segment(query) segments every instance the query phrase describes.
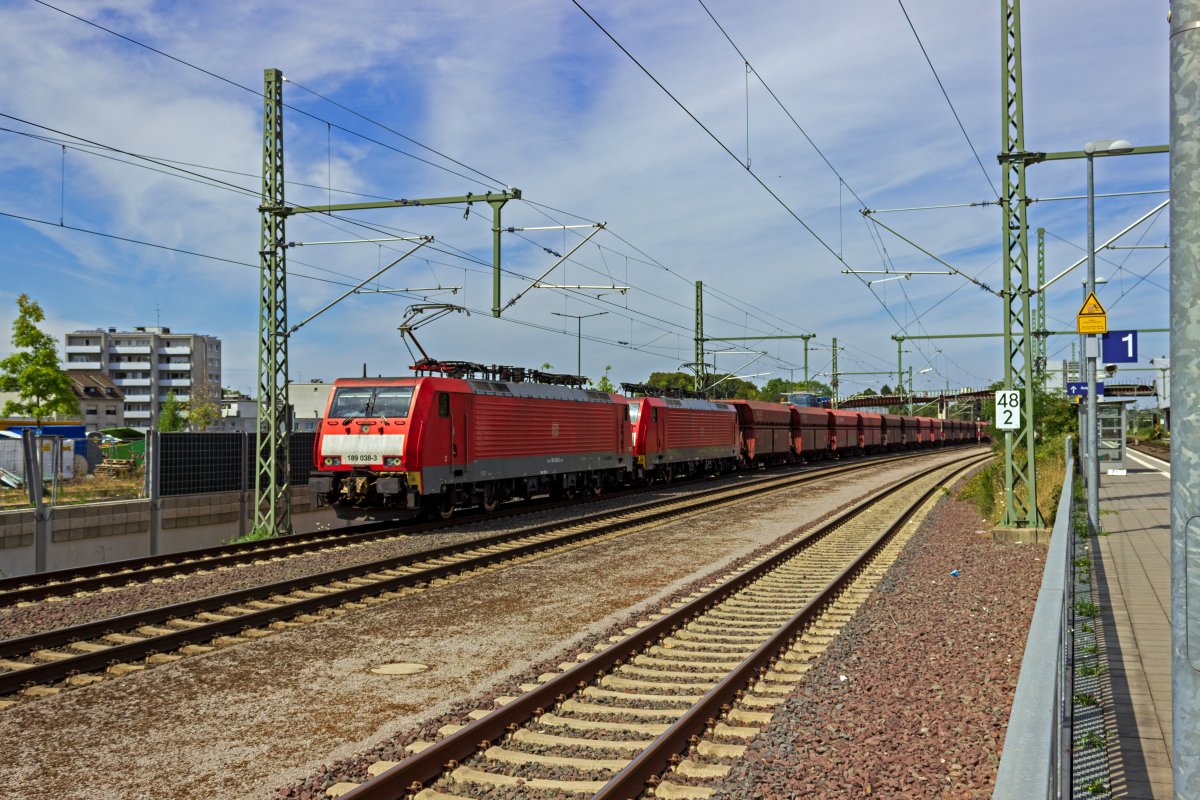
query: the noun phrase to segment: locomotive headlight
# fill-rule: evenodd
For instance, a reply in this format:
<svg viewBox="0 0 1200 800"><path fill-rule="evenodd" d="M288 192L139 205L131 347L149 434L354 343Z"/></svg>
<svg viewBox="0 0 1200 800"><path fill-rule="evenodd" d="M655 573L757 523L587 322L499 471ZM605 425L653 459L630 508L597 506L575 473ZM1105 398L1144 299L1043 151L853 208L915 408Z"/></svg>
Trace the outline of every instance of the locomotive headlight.
<svg viewBox="0 0 1200 800"><path fill-rule="evenodd" d="M323 464L326 466L336 466L340 465L341 461L340 457L334 456L325 456L323 459Z"/></svg>

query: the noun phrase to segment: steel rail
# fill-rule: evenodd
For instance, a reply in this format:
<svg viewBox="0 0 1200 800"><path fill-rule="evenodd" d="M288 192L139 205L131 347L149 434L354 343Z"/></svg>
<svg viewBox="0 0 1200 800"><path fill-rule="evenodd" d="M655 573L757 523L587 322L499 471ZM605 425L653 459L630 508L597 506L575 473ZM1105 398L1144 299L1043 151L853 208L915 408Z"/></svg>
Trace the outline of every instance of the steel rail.
<svg viewBox="0 0 1200 800"><path fill-rule="evenodd" d="M330 547L369 542L401 535L416 534L449 529L462 525L560 509L642 493L647 488L634 488L607 493L602 496L555 502L534 501L519 502L490 514L468 513L458 516L451 522L440 521L399 525L394 521L377 521L348 526L337 531L317 531L287 535L273 539L195 549L22 576L0 578L0 608L20 602L31 602L68 593L134 585L154 578L185 574L198 570L253 562L265 558L313 552ZM912 458L911 452L897 456L877 456L861 463L874 463Z"/></svg>
<svg viewBox="0 0 1200 800"><path fill-rule="evenodd" d="M439 740L341 796L346 800L403 800L479 750L588 685L660 639L672 633L869 508L908 485L947 465L942 464L900 481L849 508L777 554L748 569L723 584L662 617L618 643L546 681L538 687ZM742 662L735 672L739 677L736 689L732 679L726 678L637 757L595 797L638 797L652 776L664 770L671 756L681 751L730 698L767 664L814 612L828 602L834 593L828 588L807 604L770 641L776 645L773 651L764 644ZM939 487L933 486L868 549L872 556ZM840 588L861 567L862 555L831 584ZM967 456L965 461L983 460L987 457Z"/></svg>
<svg viewBox="0 0 1200 800"><path fill-rule="evenodd" d="M502 533L415 553L254 587L25 636L0 641L0 659L11 658L201 614L254 601L271 600L279 605L132 642L107 646L103 650L0 673L0 695L13 693L28 685L55 682L76 673L94 671L116 662L128 661L288 619L295 616L401 588L425 584L436 579L615 532L625 527L663 521L686 513L831 477L868 466L858 461L854 465L814 471L740 487L715 488L686 498L652 502L630 508L602 512L566 524L597 526L548 539L537 538L563 529L563 521L549 522L515 532ZM271 598L456 555L519 539L534 539L527 543L499 551L324 593L317 597L286 601Z"/></svg>

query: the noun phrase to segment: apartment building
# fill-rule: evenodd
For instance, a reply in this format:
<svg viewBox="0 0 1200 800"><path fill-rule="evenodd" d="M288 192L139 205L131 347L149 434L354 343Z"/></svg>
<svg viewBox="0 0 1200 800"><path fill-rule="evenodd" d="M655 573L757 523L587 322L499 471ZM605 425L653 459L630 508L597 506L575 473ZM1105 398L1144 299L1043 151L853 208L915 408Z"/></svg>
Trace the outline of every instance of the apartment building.
<svg viewBox="0 0 1200 800"><path fill-rule="evenodd" d="M323 417L333 386L318 380L307 383L289 383L287 389L288 401L292 409L292 430L299 432L311 432L317 430L317 425Z"/></svg>
<svg viewBox="0 0 1200 800"><path fill-rule="evenodd" d="M69 374L73 391L79 403L81 417L88 433L98 430L125 426L123 393L104 372L88 370L72 370Z"/></svg>
<svg viewBox="0 0 1200 800"><path fill-rule="evenodd" d="M115 328L76 331L65 335L65 366L69 372L98 371L106 375L123 394L125 425L145 431L156 423L161 404L172 390L180 402L209 401L219 405L221 396L221 342L216 337L186 333L172 333L169 327L136 327L131 331L119 331Z"/></svg>

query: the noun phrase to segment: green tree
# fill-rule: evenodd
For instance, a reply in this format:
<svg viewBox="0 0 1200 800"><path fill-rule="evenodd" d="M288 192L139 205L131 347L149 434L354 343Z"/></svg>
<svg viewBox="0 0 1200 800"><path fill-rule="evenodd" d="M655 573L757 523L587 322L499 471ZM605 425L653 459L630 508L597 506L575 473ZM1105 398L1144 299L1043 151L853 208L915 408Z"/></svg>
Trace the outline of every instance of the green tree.
<svg viewBox="0 0 1200 800"><path fill-rule="evenodd" d="M595 385L597 390L608 393L612 393L616 391L614 385L610 379L609 374L612 368L612 365L606 365L605 368L604 374Z"/></svg>
<svg viewBox="0 0 1200 800"><path fill-rule="evenodd" d="M761 396L757 386L743 379L728 377L721 375L712 376L710 395L715 399L736 399L759 400Z"/></svg>
<svg viewBox="0 0 1200 800"><path fill-rule="evenodd" d="M774 402L779 400L781 396L789 394L794 391L795 382L776 377L773 377L766 382L760 390L760 394L763 399Z"/></svg>
<svg viewBox="0 0 1200 800"><path fill-rule="evenodd" d="M879 393L882 395L892 395L893 391L888 384L884 384L881 388Z"/></svg>
<svg viewBox="0 0 1200 800"><path fill-rule="evenodd" d="M808 381L796 381L794 391L799 392L809 392L821 396L832 396L833 392L831 387L827 384L813 380Z"/></svg>
<svg viewBox="0 0 1200 800"><path fill-rule="evenodd" d="M4 415L18 414L34 418L40 428L43 420L55 414L74 415L79 413L79 405L68 374L60 367L56 346L52 337L39 329L37 324L44 321L45 316L39 304L22 293L17 300L18 315L13 324L12 345L15 352L0 361L0 391L17 393L19 399L6 401L3 410Z"/></svg>
<svg viewBox="0 0 1200 800"><path fill-rule="evenodd" d="M665 388L674 388L691 390L694 386L694 377L690 374L682 372L652 372L646 382L647 385Z"/></svg>
<svg viewBox="0 0 1200 800"><path fill-rule="evenodd" d="M204 430L215 424L220 418L220 408L211 386L206 382L202 382L193 388L190 402L186 405L188 426L194 431Z"/></svg>
<svg viewBox="0 0 1200 800"><path fill-rule="evenodd" d="M161 432L175 432L184 430L187 421L182 412L181 406L176 397L175 392L171 391L161 406L156 428Z"/></svg>

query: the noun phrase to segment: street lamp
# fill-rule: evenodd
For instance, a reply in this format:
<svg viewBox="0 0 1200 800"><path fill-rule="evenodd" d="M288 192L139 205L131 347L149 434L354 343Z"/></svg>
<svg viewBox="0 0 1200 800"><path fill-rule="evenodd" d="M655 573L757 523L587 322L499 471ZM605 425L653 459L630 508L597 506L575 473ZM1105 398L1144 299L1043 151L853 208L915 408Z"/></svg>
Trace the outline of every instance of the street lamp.
<svg viewBox="0 0 1200 800"><path fill-rule="evenodd" d="M577 315L555 312L550 312L554 315L564 317L575 318L577 322L577 375L582 375L581 364L581 329L582 319L606 314L609 312L599 312L583 315Z"/></svg>
<svg viewBox="0 0 1200 800"><path fill-rule="evenodd" d="M1098 352L1098 341L1094 335L1088 335L1085 344L1088 390L1086 427L1089 446L1085 473L1087 477L1087 513L1089 530L1092 534L1099 532L1099 488L1098 429L1096 371ZM1094 155L1125 155L1133 150L1132 144L1124 139L1088 141L1083 148L1087 163L1087 270L1086 294L1091 295L1095 290L1096 284L1094 190Z"/></svg>

